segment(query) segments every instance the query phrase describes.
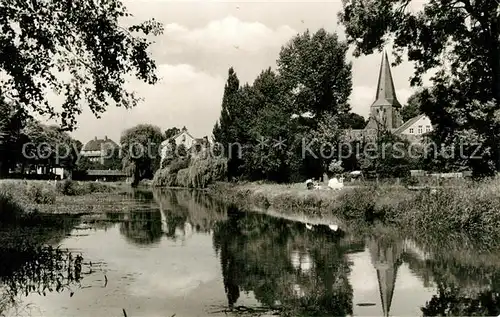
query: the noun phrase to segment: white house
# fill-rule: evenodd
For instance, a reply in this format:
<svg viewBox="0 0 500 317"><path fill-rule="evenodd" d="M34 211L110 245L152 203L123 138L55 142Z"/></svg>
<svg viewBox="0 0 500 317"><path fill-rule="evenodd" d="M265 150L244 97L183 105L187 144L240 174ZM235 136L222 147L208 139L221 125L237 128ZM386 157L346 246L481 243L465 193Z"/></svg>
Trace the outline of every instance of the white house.
<svg viewBox="0 0 500 317"><path fill-rule="evenodd" d="M404 136L420 136L424 134L432 131L432 124L430 118L423 114L419 115L406 121L403 125L396 129L395 133Z"/></svg>
<svg viewBox="0 0 500 317"><path fill-rule="evenodd" d="M167 152L169 141L173 139L174 140L176 145L178 146L182 144L184 145L187 150L189 150L193 145L197 139L192 136L188 131L186 127L183 127L181 131L176 135L174 136L169 140L166 140L161 143L161 160L163 161L167 154Z"/></svg>

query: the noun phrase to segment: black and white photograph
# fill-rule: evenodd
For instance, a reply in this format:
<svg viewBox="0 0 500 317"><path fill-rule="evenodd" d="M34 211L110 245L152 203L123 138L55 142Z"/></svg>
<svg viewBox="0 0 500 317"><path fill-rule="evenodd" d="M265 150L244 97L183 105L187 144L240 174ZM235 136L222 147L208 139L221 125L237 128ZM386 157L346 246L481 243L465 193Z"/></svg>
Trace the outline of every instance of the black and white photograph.
<svg viewBox="0 0 500 317"><path fill-rule="evenodd" d="M167 317L500 316L500 0L245 0L0 0L0 317Z"/></svg>

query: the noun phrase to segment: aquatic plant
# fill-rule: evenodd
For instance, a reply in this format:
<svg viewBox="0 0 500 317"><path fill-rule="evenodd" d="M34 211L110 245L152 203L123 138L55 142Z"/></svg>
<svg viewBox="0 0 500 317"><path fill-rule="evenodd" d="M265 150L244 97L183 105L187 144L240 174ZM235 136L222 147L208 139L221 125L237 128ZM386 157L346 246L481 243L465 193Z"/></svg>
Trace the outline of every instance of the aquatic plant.
<svg viewBox="0 0 500 317"><path fill-rule="evenodd" d="M76 287L80 287L80 283L84 274L82 270L83 264L83 257L78 254L75 255L68 251L46 246L21 244L17 244L12 246L3 246L0 250L0 280L3 285L3 307L0 306L0 314L9 307L15 305L21 296L27 296L33 293L45 296L49 292L59 292L68 291L69 296L73 296Z"/></svg>

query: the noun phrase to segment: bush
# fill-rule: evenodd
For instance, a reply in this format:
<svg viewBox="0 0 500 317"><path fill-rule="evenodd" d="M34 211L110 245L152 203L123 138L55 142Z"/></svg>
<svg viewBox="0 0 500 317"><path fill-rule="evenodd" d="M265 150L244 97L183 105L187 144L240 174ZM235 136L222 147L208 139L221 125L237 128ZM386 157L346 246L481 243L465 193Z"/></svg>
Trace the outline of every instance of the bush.
<svg viewBox="0 0 500 317"><path fill-rule="evenodd" d="M58 192L64 195L68 196L72 196L76 195L76 191L74 187L74 182L70 180L63 180L62 182L58 182L56 186Z"/></svg>
<svg viewBox="0 0 500 317"><path fill-rule="evenodd" d="M189 179L189 169L187 168L183 169L182 169L177 172L177 177L176 182L178 186L185 187L187 188L192 186Z"/></svg>
<svg viewBox="0 0 500 317"><path fill-rule="evenodd" d="M172 161L170 165L168 166L170 173L172 173L173 174L178 172L179 170L188 168L189 166L190 161L189 158L183 157L182 158L178 158Z"/></svg>
<svg viewBox="0 0 500 317"><path fill-rule="evenodd" d="M419 183L419 179L413 176L409 176L402 179L402 184L405 186L417 186Z"/></svg>
<svg viewBox="0 0 500 317"><path fill-rule="evenodd" d="M56 187L58 192L66 196L74 196L85 195L95 193L106 193L112 190L111 186L96 182L77 182L70 180L66 179L61 182L58 182Z"/></svg>
<svg viewBox="0 0 500 317"><path fill-rule="evenodd" d="M154 176L152 185L156 187L169 187L176 186L176 180L177 176L175 173L171 173L169 168L168 167L166 168L160 169L156 172Z"/></svg>
<svg viewBox="0 0 500 317"><path fill-rule="evenodd" d="M31 183L26 186L25 194L27 198L33 203L38 204L54 204L56 200L56 192L54 188L51 184Z"/></svg>
<svg viewBox="0 0 500 317"><path fill-rule="evenodd" d="M21 205L17 202L15 200L10 193L5 192L1 191L0 194L0 224L16 222L21 216L25 212Z"/></svg>
<svg viewBox="0 0 500 317"><path fill-rule="evenodd" d="M206 158L200 158L196 157L192 162L189 168L188 176L191 186L195 188L205 188L209 185L218 181L226 180L227 176L227 159L223 158L214 158L210 157Z"/></svg>

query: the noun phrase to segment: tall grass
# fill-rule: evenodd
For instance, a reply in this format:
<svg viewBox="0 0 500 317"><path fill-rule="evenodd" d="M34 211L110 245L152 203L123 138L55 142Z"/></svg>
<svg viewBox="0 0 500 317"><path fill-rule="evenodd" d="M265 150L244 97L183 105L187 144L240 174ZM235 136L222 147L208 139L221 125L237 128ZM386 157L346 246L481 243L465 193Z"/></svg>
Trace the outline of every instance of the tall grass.
<svg viewBox="0 0 500 317"><path fill-rule="evenodd" d="M465 233L470 236L483 239L490 243L500 242L500 178L481 181L463 180L451 187L443 187L433 190L411 191L402 186L366 186L355 188L346 187L341 191L319 190L305 190L303 184L291 185L263 184L250 183L244 184L233 184L219 183L211 187L210 191L214 196L223 201L245 207L272 208L284 213L307 213L311 215L323 216L332 215L348 220L371 221L378 218L386 223L423 233L450 232Z"/></svg>
<svg viewBox="0 0 500 317"><path fill-rule="evenodd" d="M75 196L86 195L96 193L109 193L115 190L115 187L105 183L93 182L77 182L70 180L64 180L63 182L58 182L56 186L57 192L63 195L68 196Z"/></svg>
<svg viewBox="0 0 500 317"><path fill-rule="evenodd" d="M9 180L0 182L0 196L4 196L4 200L8 200L28 211L33 209L33 206L37 205L54 204L56 200L57 193L53 183L47 183L43 181L29 181Z"/></svg>
<svg viewBox="0 0 500 317"><path fill-rule="evenodd" d="M75 200L77 196L85 200L87 207L95 202L96 196L90 194L102 193L107 195L120 189L119 185L106 184L90 182L85 182L63 181L56 184L51 181L42 181L2 180L0 183L0 223L18 222L21 218L25 221L27 216L33 217L36 212L53 213L61 213L61 210L70 211L80 213L82 210L81 205L76 207ZM30 219L34 221L37 219Z"/></svg>

